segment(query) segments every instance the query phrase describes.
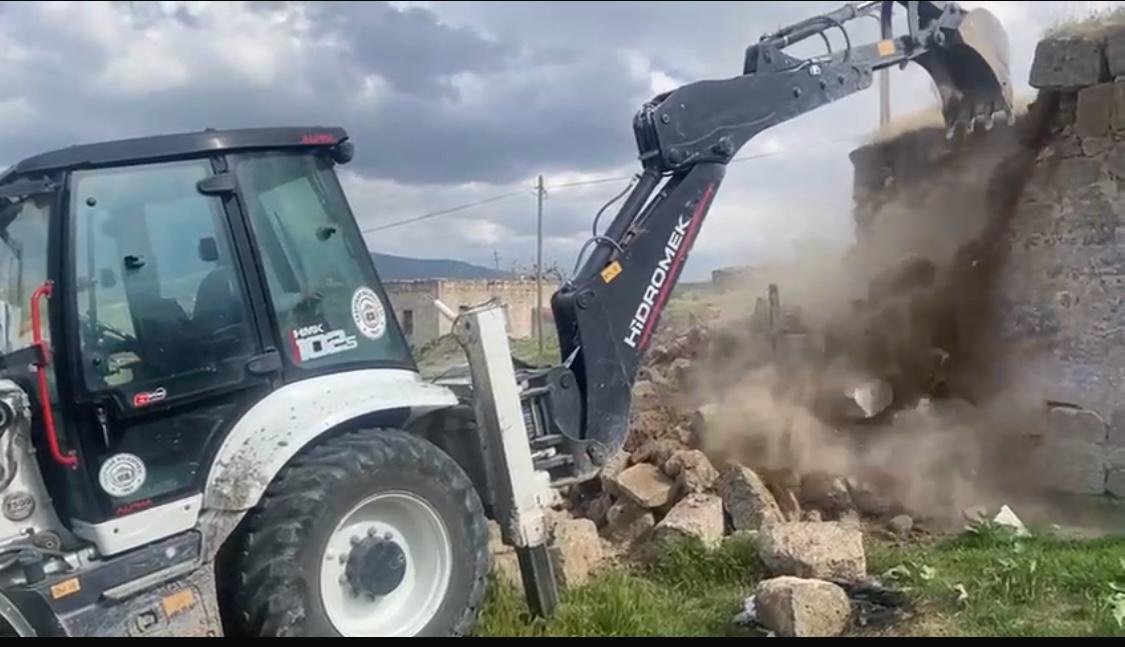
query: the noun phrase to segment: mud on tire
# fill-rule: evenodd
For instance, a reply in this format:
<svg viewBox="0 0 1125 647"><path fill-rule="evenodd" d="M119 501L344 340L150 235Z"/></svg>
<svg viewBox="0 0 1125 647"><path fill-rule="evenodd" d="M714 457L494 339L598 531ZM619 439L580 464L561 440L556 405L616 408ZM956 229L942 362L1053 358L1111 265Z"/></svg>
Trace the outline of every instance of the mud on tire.
<svg viewBox="0 0 1125 647"><path fill-rule="evenodd" d="M361 430L328 440L305 451L279 474L251 516L238 559L238 584L235 602L243 631L250 636L341 636L326 611L321 592L321 569L327 543L340 520L358 503L380 492L405 492L428 503L447 530L452 550L449 585L437 611L416 635L463 635L472 631L485 591L489 562L485 516L478 495L460 467L434 445L400 430Z"/></svg>

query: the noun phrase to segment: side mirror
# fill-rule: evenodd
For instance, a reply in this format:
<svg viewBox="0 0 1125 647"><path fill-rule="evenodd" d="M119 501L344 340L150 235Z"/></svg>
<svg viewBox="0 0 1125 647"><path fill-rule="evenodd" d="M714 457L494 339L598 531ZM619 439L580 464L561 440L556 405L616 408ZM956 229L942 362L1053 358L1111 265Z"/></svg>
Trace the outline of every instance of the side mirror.
<svg viewBox="0 0 1125 647"><path fill-rule="evenodd" d="M219 258L219 254L215 238L210 237L199 238L198 249L198 254L201 261L208 262L216 262Z"/></svg>
<svg viewBox="0 0 1125 647"><path fill-rule="evenodd" d="M348 141L341 141L330 149L330 155L334 162L342 165L346 164L352 160L354 156L354 144Z"/></svg>
<svg viewBox="0 0 1125 647"><path fill-rule="evenodd" d="M115 274L111 268L102 268L99 272L99 282L103 288L113 288L116 284L116 278Z"/></svg>

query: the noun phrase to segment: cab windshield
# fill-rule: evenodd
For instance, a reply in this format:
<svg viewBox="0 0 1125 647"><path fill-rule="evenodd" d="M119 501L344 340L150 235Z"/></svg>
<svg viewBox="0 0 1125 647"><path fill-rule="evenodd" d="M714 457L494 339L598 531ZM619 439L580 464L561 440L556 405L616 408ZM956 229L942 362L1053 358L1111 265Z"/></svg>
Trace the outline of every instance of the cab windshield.
<svg viewBox="0 0 1125 647"><path fill-rule="evenodd" d="M367 251L329 161L320 155L304 153L268 152L232 156L232 167L254 231L268 286L289 361L300 368L313 369L355 362L412 365L412 356L374 271Z"/></svg>

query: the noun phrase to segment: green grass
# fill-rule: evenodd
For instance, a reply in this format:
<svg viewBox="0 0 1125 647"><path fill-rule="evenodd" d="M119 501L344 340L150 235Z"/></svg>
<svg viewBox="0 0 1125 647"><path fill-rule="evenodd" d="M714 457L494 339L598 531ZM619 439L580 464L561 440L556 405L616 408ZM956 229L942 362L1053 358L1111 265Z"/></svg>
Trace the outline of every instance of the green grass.
<svg viewBox="0 0 1125 647"><path fill-rule="evenodd" d="M916 635L1026 636L1125 636L1125 538L1079 541L1046 536L1019 538L986 526L976 532L926 545L892 546L874 539L868 542L869 573L891 573L884 579L908 590L914 609L909 619L881 633ZM476 633L482 636L719 636L739 634L730 622L763 573L752 538L732 538L712 552L693 544L676 544L667 547L654 566L620 566L600 574L588 584L565 592L557 613L549 620L532 620L521 595L513 587L494 581Z"/></svg>
<svg viewBox="0 0 1125 647"><path fill-rule="evenodd" d="M501 582L493 581L477 631L479 636L658 636L729 635L731 628L731 619L740 609L741 602L753 589L762 572L752 540L738 538L728 540L717 550L707 551L697 544L677 543L668 545L653 566L623 566L598 574L589 584L566 591L555 615L548 621L531 619L521 594L514 588Z"/></svg>
<svg viewBox="0 0 1125 647"><path fill-rule="evenodd" d="M890 579L910 589L921 612L911 632L982 636L1125 636L1125 537L1081 540L1042 535L1019 538L1001 529L985 527L973 532L927 546L891 547L873 542L868 547L869 571L876 574L894 571Z"/></svg>

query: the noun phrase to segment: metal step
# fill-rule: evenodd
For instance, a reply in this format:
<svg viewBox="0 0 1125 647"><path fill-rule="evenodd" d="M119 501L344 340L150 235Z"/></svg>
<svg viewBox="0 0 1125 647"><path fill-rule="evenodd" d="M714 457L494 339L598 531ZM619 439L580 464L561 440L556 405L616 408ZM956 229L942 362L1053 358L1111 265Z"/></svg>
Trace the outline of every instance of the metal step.
<svg viewBox="0 0 1125 647"><path fill-rule="evenodd" d="M560 445L564 442L564 437L560 434L554 434L537 437L531 440L530 445L531 449L533 452L542 450Z"/></svg>
<svg viewBox="0 0 1125 647"><path fill-rule="evenodd" d="M568 454L560 454L547 458L538 460L534 462L534 468L539 471L548 471L562 467L572 465L574 462L573 457Z"/></svg>

